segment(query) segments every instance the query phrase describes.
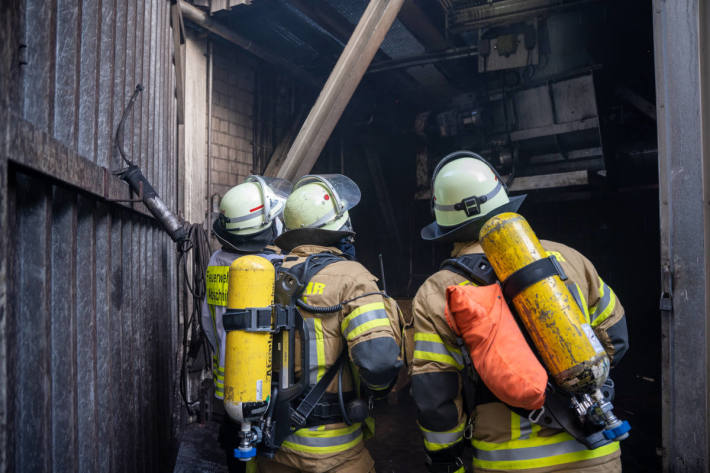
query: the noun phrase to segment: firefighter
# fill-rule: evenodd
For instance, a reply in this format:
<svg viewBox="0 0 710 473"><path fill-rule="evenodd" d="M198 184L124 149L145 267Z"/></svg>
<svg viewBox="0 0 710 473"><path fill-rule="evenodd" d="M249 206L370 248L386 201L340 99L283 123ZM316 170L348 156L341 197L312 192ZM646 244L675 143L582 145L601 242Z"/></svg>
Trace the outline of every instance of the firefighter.
<svg viewBox="0 0 710 473"><path fill-rule="evenodd" d="M366 473L374 470L374 462L363 443L364 432L372 428L366 403L360 403L360 416L348 408L348 413L358 419L344 419L342 402L356 405L358 393L385 394L394 382L402 363L396 334L397 322L391 322L384 296L379 290L374 276L350 256L354 235L348 211L360 201L360 192L356 184L344 175L307 175L298 180L284 208L285 231L275 242L286 253L281 270L293 269L308 260L323 267L308 277L298 305L308 336L308 366L301 367L299 360L295 362L297 378L308 377L308 389L312 390L335 363L342 363L338 375L328 384L316 410L306 420L304 428L298 428L283 441L272 459L258 457L259 471L266 473L295 472L313 472ZM291 407L300 405L297 399ZM274 419L278 423L285 419Z"/></svg>
<svg viewBox="0 0 710 473"><path fill-rule="evenodd" d="M223 325L222 317L226 309L228 277L230 264L239 257L248 254L260 255L271 261L280 259L279 249L272 245L274 240L281 232L282 224L279 218L292 185L287 180L257 176L249 176L243 183L231 188L220 201L220 212L213 224L213 232L222 246L211 255L206 274L206 296L203 302L201 320L203 330L212 348L212 369L215 397L219 399L224 399L225 339L226 335ZM238 465L232 459L230 451L234 442L233 423L225 422L220 432L220 440L227 450L228 463Z"/></svg>
<svg viewBox="0 0 710 473"><path fill-rule="evenodd" d="M590 451L566 432L542 427L513 411L497 399L480 382L475 385L475 396L464 395L462 385L472 382L464 367L464 360L455 335L445 319L446 288L450 286L474 284L464 271L448 265L428 278L418 290L413 302L415 326L412 378L412 393L418 408L418 423L423 435L428 470L432 472L464 472L461 455L465 440L470 438L473 446L473 465L476 472L505 471L542 473L564 471L597 473L621 471L619 443L615 442ZM483 254L483 250L477 240L482 225L494 215L517 211L525 196L508 196L506 187L493 167L477 154L461 150L445 157L435 170L432 181L432 205L436 220L421 230L423 240L453 243L452 257L461 261L467 255ZM628 348L628 339L624 310L612 289L600 278L591 262L576 250L561 244L542 240L543 248L558 260L569 279L569 288L610 358L612 366L617 364Z"/></svg>

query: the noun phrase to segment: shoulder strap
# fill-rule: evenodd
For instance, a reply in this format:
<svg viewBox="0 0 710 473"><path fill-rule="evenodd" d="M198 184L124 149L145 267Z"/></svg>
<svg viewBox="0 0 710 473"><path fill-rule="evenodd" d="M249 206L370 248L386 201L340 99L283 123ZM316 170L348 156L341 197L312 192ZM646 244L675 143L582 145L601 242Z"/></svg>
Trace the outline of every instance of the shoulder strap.
<svg viewBox="0 0 710 473"><path fill-rule="evenodd" d="M290 419L293 424L300 427L305 426L308 418L317 404L323 396L327 388L339 370L341 365L347 357L347 351L344 350L334 364L330 366L323 376L309 391L303 398L297 407L290 412Z"/></svg>
<svg viewBox="0 0 710 473"><path fill-rule="evenodd" d="M446 269L458 274L479 285L489 285L495 283L497 279L494 271L484 254L468 254L462 256L448 259L442 262L440 269Z"/></svg>
<svg viewBox="0 0 710 473"><path fill-rule="evenodd" d="M307 256L306 260L289 268L280 267L278 272L287 272L298 281L304 289L313 276L329 265L340 261L344 261L347 259L342 256L329 253L318 253ZM300 290L299 292L296 297L300 296Z"/></svg>

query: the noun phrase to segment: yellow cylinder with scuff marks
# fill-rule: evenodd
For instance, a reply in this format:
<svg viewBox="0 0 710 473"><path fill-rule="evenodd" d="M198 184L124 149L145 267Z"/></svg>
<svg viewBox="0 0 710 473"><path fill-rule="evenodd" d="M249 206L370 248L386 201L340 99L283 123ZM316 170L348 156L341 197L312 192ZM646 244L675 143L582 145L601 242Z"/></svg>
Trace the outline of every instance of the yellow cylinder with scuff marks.
<svg viewBox="0 0 710 473"><path fill-rule="evenodd" d="M609 370L609 359L567 286L558 275L545 278L529 286L513 297L513 303L518 315L550 374L558 386L572 393L589 393L601 386L607 378ZM481 229L479 241L499 280L503 282L516 271L538 260L549 257L526 220L517 213L503 213L489 219Z"/></svg>
<svg viewBox="0 0 710 473"><path fill-rule="evenodd" d="M272 370L272 334L268 331L254 331L242 328L234 329L234 325L247 326L251 317L248 312L239 312L238 309L268 308L272 305L274 292L275 268L267 259L254 255L245 255L233 261L229 270L227 311L224 316L224 325L227 332L226 339L224 402L225 411L235 421L240 423L251 422L260 418L266 410L270 399Z"/></svg>

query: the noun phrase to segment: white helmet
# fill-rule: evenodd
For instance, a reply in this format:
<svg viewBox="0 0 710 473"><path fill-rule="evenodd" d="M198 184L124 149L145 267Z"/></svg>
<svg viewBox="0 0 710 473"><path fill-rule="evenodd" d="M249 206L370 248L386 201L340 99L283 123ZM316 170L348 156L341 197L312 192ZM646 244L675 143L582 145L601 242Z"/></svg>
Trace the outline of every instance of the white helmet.
<svg viewBox="0 0 710 473"><path fill-rule="evenodd" d="M231 188L223 197L220 202L220 213L213 225L214 233L223 245L230 247L239 251L258 251L271 242L278 235L276 222L283 209L291 188L291 184L287 180L251 175L243 183Z"/></svg>
<svg viewBox="0 0 710 473"><path fill-rule="evenodd" d="M435 169L432 180L432 210L436 220L422 229L421 233L422 239L451 242L477 240L480 228L490 217L503 212L515 212L519 207L526 196L508 196L506 186L495 169L478 154L468 151L458 151L445 156Z"/></svg>
<svg viewBox="0 0 710 473"><path fill-rule="evenodd" d="M286 230L306 228L328 230L340 230L349 220L348 210L352 208L359 202L361 195L358 186L348 177L338 174L328 174L326 175L307 175L297 181L291 194L286 202L284 210L284 222Z"/></svg>
<svg viewBox="0 0 710 473"><path fill-rule="evenodd" d="M340 174L327 174L323 175L305 175L295 183L293 191L289 196L286 202L283 214L285 232L276 243L285 250L289 250L299 244L305 243L318 244L330 244L339 239L353 234L348 211L360 202L361 194L358 186L349 178Z"/></svg>

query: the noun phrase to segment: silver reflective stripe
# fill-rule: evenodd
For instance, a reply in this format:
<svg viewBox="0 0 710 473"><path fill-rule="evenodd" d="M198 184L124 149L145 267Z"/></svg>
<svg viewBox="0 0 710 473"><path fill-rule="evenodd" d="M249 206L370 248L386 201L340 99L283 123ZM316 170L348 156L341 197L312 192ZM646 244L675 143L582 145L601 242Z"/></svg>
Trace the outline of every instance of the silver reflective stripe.
<svg viewBox="0 0 710 473"><path fill-rule="evenodd" d="M304 318L304 324L308 330L309 344L308 351L309 349L309 361L308 368L309 384L313 385L317 383L318 379L318 365L317 344L315 326L315 318Z"/></svg>
<svg viewBox="0 0 710 473"><path fill-rule="evenodd" d="M256 212L248 214L243 216L230 218L223 215L220 217L227 223L236 223L252 219L259 216L263 212L263 208L262 206L261 212Z"/></svg>
<svg viewBox="0 0 710 473"><path fill-rule="evenodd" d="M520 435L519 439L529 439L532 432L532 425L528 418L524 417L520 417Z"/></svg>
<svg viewBox="0 0 710 473"><path fill-rule="evenodd" d="M450 444L454 443L463 437L463 428L457 432L433 432L427 431L422 429L423 435L428 442L436 444Z"/></svg>
<svg viewBox="0 0 710 473"><path fill-rule="evenodd" d="M603 294L601 298L597 304L595 309L591 315L591 321L593 322L603 312L607 309L610 303L611 297L611 291L610 287L605 284L607 283L602 283L601 287Z"/></svg>
<svg viewBox="0 0 710 473"><path fill-rule="evenodd" d="M585 314L589 313L588 312L587 308L583 307L582 300L580 296L579 288L577 284L572 282L566 284L567 287L581 311Z"/></svg>
<svg viewBox="0 0 710 473"><path fill-rule="evenodd" d="M351 433L332 437L310 437L300 436L296 434L293 434L286 438L286 441L295 444L313 447L331 447L346 444L355 440L362 435L362 431L358 428ZM328 432L327 430L322 432Z"/></svg>
<svg viewBox="0 0 710 473"><path fill-rule="evenodd" d="M485 450L475 449L474 456L478 459L486 461L509 461L532 460L587 450L585 446L575 440L569 440L564 442L548 445L525 448L494 450Z"/></svg>
<svg viewBox="0 0 710 473"><path fill-rule="evenodd" d="M449 351L443 343L439 343L428 341L417 340L415 343L415 351L420 351L445 355L451 356L459 365L463 365L464 361L461 354L453 351Z"/></svg>
<svg viewBox="0 0 710 473"><path fill-rule="evenodd" d="M502 187L502 184L500 180L498 180L496 185L493 190L483 196L471 196L467 198L462 200L468 199L472 197L479 197L477 198L485 197L487 201L494 197L499 191ZM439 204L435 202L434 206L437 210L444 211L456 211L455 206L459 204L460 202L453 204ZM460 210L463 211L463 209Z"/></svg>
<svg viewBox="0 0 710 473"><path fill-rule="evenodd" d="M337 215L335 211L334 210L330 210L329 212L322 217L316 221L309 225L305 226L305 228L319 228L330 222L332 220L334 220Z"/></svg>
<svg viewBox="0 0 710 473"><path fill-rule="evenodd" d="M387 312L383 309L375 309L359 314L354 318L350 320L346 329L343 335L347 340L349 333L355 329L363 324L374 320L383 319L387 319Z"/></svg>

